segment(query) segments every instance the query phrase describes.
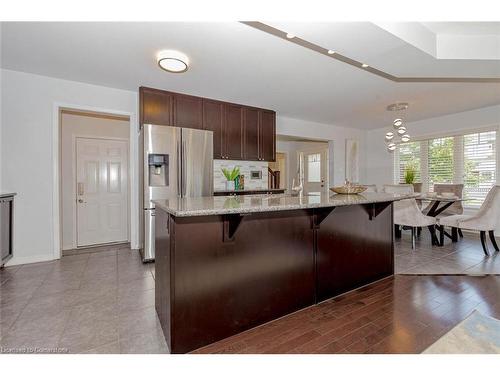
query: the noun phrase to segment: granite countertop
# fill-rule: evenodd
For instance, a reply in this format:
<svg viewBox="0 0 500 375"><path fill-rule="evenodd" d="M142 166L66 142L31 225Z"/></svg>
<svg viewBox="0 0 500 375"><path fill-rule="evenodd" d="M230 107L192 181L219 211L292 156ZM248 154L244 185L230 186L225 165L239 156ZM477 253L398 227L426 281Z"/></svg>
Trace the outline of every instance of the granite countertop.
<svg viewBox="0 0 500 375"><path fill-rule="evenodd" d="M267 192L284 191L287 189L283 188L275 188L271 189L267 188L266 189L256 188L257 189L253 189L233 190L215 190L214 193L222 193L233 194L249 192Z"/></svg>
<svg viewBox="0 0 500 375"><path fill-rule="evenodd" d="M303 209L352 205L395 201L415 196L416 195L404 195L384 193L366 193L355 195L344 195L325 192L307 195L300 197L287 194L263 195L216 196L208 197L184 198L177 198L165 200L152 200L156 207L160 208L173 215L178 217L205 216L227 214L250 213Z"/></svg>
<svg viewBox="0 0 500 375"><path fill-rule="evenodd" d="M0 190L0 198L8 197L13 196L14 196L18 193L8 192L1 192Z"/></svg>

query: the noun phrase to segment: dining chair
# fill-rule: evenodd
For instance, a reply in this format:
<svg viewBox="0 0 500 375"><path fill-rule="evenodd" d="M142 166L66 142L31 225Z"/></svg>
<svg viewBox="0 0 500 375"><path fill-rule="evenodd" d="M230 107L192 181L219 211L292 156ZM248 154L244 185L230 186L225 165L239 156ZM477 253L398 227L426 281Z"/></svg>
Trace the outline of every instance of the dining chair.
<svg viewBox="0 0 500 375"><path fill-rule="evenodd" d="M443 193L452 193L459 198L463 198L463 192L464 184L433 184L433 191L440 195ZM463 214L463 208L462 201L455 202L449 207L447 209L436 216L438 218L454 215L459 215ZM454 232L452 237L456 239L458 237L457 234L463 238L463 234L461 228L455 228L456 232ZM423 213L427 215L434 203L430 202L426 208L424 208Z"/></svg>
<svg viewBox="0 0 500 375"><path fill-rule="evenodd" d="M367 187L366 188L365 192L375 192L376 194L377 190L377 185L373 184L365 184L361 186Z"/></svg>
<svg viewBox="0 0 500 375"><path fill-rule="evenodd" d="M437 246L438 243L435 230L436 218L424 215L419 208L415 199L414 198L410 198L394 202L393 206L394 210L394 224L398 227L395 233L400 234L401 228L411 228L412 244L412 249L415 249L416 236L417 228L428 227L431 234L432 244ZM384 192L398 194L414 194L414 187L410 184L400 184L398 185L384 185L383 188Z"/></svg>
<svg viewBox="0 0 500 375"><path fill-rule="evenodd" d="M471 230L480 232L481 242L485 255L489 255L486 239L486 232L488 232L491 241L496 251L498 252L499 248L495 240L494 231L500 225L500 185L495 185L489 191L483 203L475 215L455 215L444 217L438 219L439 223L440 241L442 245L444 241L444 227L448 227Z"/></svg>

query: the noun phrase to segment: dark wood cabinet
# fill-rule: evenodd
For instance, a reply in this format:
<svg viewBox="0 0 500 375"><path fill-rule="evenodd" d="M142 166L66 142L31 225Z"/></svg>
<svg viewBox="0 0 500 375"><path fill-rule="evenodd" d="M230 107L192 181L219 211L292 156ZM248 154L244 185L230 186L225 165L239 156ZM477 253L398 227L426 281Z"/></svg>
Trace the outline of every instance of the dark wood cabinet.
<svg viewBox="0 0 500 375"><path fill-rule="evenodd" d="M337 207L328 215L329 208L317 210L317 217L326 217L319 225L317 231L317 252L316 256L317 288L317 303L324 300L390 275L393 273L392 214L391 204L386 208L387 202L372 204ZM371 213L379 211L375 218Z"/></svg>
<svg viewBox="0 0 500 375"><path fill-rule="evenodd" d="M243 114L244 112L244 160L260 160L260 148L261 144L260 139L260 112L258 109L250 108L245 108Z"/></svg>
<svg viewBox="0 0 500 375"><path fill-rule="evenodd" d="M175 94L173 98L173 126L199 129L203 129L203 109L202 98L179 94Z"/></svg>
<svg viewBox="0 0 500 375"><path fill-rule="evenodd" d="M260 128L260 159L267 161L275 161L276 153L276 135L275 120L276 116L275 112L271 111L261 111Z"/></svg>
<svg viewBox="0 0 500 375"><path fill-rule="evenodd" d="M221 102L205 99L203 99L203 130L209 130L213 132L213 141L214 159L221 159L225 158L224 126L224 104Z"/></svg>
<svg viewBox="0 0 500 375"><path fill-rule="evenodd" d="M225 107L224 135L225 135L225 159L238 160L244 159L243 158L243 107L238 105L226 104Z"/></svg>
<svg viewBox="0 0 500 375"><path fill-rule="evenodd" d="M173 125L173 94L162 90L141 87L139 90L140 94L140 124L152 124L169 126Z"/></svg>
<svg viewBox="0 0 500 375"><path fill-rule="evenodd" d="M13 255L13 206L14 194L0 194L0 263L1 268Z"/></svg>
<svg viewBox="0 0 500 375"><path fill-rule="evenodd" d="M274 111L225 102L146 87L140 87L140 124L151 124L210 130L213 131L214 147L214 159L269 161L275 161L275 119L276 115Z"/></svg>

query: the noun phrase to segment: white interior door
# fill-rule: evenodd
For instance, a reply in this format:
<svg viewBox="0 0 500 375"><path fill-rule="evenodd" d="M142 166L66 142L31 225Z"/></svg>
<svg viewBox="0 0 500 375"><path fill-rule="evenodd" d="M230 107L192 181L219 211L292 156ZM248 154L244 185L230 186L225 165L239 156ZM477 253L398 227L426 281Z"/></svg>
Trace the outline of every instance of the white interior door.
<svg viewBox="0 0 500 375"><path fill-rule="evenodd" d="M313 151L303 152L304 162L304 188L305 192L321 192L329 190L327 181L328 179L327 170L328 166L327 155L327 150L317 150Z"/></svg>
<svg viewBox="0 0 500 375"><path fill-rule="evenodd" d="M76 193L77 221L77 247L128 240L128 171L127 142L120 140L97 139L91 138L76 138L76 155L77 185Z"/></svg>

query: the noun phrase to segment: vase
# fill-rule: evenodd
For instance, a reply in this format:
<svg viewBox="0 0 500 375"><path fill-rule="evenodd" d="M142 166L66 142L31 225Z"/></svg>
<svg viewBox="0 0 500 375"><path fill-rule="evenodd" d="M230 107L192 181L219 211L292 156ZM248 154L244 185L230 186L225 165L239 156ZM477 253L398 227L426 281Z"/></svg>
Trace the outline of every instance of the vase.
<svg viewBox="0 0 500 375"><path fill-rule="evenodd" d="M226 186L226 190L229 191L234 191L235 189L235 184L234 180L232 181L227 181L225 182Z"/></svg>

